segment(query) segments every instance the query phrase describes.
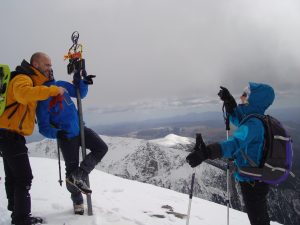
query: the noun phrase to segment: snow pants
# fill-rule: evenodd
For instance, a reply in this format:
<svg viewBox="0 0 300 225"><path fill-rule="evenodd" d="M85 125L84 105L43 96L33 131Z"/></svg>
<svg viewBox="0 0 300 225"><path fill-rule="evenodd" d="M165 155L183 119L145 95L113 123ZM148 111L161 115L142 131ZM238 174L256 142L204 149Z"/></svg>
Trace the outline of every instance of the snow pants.
<svg viewBox="0 0 300 225"><path fill-rule="evenodd" d="M244 182L239 182L241 187L241 190L247 214L250 221L251 225L270 225L270 219L268 213L267 202L267 198L266 198L269 191L269 185L263 182L260 182L256 181L252 183Z"/></svg>
<svg viewBox="0 0 300 225"><path fill-rule="evenodd" d="M26 141L24 137L16 133L5 130L0 130L0 150L2 154L5 174L5 186L8 203L7 209L12 212L12 217L15 222L15 225L29 225L30 223L29 217L31 212L31 198L29 192L31 185L33 177L29 160L28 155L28 150L26 146Z"/></svg>
<svg viewBox="0 0 300 225"><path fill-rule="evenodd" d="M104 157L108 150L108 148L104 141L100 138L98 134L91 129L84 126L85 142L86 148L90 150L90 153L87 154L85 158L80 164L80 168L89 174L101 160ZM65 168L67 177L74 171L78 168L79 164L79 148L81 145L81 136L77 136L72 138L66 139L59 139L59 145L61 149L65 162ZM83 198L81 192L73 186L66 182L66 186L68 190L71 194L71 198L74 204L83 204Z"/></svg>

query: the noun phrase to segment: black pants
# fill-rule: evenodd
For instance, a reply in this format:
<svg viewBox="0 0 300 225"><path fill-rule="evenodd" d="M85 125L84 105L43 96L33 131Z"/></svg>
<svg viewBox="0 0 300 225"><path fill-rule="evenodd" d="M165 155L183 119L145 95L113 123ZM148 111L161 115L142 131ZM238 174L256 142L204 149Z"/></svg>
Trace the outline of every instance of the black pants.
<svg viewBox="0 0 300 225"><path fill-rule="evenodd" d="M269 191L269 185L265 183L261 182L255 182L251 183L245 182L240 182L242 195L244 201L247 214L250 221L251 225L270 225L270 219L268 214L267 205L267 198L266 198Z"/></svg>
<svg viewBox="0 0 300 225"><path fill-rule="evenodd" d="M97 134L91 129L86 127L84 128L85 138L85 142L86 148L90 150L90 153L86 155L85 159L80 163L80 167L89 174L101 160L107 152L108 148L104 141L100 138L98 134ZM77 169L79 165L79 148L81 145L81 139L79 135L75 137L70 139L62 139L58 140L65 162L66 177L72 172ZM66 183L68 191L71 193L71 197L74 203L81 204L83 200L81 193L71 185Z"/></svg>
<svg viewBox="0 0 300 225"><path fill-rule="evenodd" d="M26 144L25 138L22 136L12 132L1 130L0 133L0 150L2 154L5 174L5 185L6 193L8 201L8 210L12 212L12 216L14 220L16 225L25 225L29 224L29 218L31 211L31 198L29 192L33 178L30 164L28 156L28 150L25 144Z"/></svg>

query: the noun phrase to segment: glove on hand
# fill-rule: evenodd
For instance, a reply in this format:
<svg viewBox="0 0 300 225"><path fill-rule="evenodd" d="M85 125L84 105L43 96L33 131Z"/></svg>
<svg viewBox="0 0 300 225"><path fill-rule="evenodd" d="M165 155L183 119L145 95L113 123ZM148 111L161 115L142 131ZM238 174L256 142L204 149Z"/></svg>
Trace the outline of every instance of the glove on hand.
<svg viewBox="0 0 300 225"><path fill-rule="evenodd" d="M194 151L187 156L186 159L190 166L193 168L201 164L201 163L207 159L214 159L219 158L222 156L220 144L216 143L214 143L207 146L205 144L201 145L201 148L194 148Z"/></svg>
<svg viewBox="0 0 300 225"><path fill-rule="evenodd" d="M67 132L63 130L59 130L58 132L57 130L57 135L56 135L58 139L65 140L69 139L68 138L67 134L68 136L68 132Z"/></svg>
<svg viewBox="0 0 300 225"><path fill-rule="evenodd" d="M224 106L227 113L232 114L234 110L237 106L237 104L234 98L228 90L227 88L220 86L221 90L219 91L218 95L223 102L224 100Z"/></svg>
<svg viewBox="0 0 300 225"><path fill-rule="evenodd" d="M93 83L93 78L97 77L94 75L87 75L89 76L85 76L83 80L84 83L88 85L92 85Z"/></svg>
<svg viewBox="0 0 300 225"><path fill-rule="evenodd" d="M231 96L232 96L229 91L226 87L220 86L220 90L218 94L218 95L222 101L226 101L230 100Z"/></svg>
<svg viewBox="0 0 300 225"><path fill-rule="evenodd" d="M206 149L202 149L198 150L197 149L195 150L189 154L186 158L186 160L192 168L193 168L199 165L204 161L205 161L207 158L208 160L207 155Z"/></svg>

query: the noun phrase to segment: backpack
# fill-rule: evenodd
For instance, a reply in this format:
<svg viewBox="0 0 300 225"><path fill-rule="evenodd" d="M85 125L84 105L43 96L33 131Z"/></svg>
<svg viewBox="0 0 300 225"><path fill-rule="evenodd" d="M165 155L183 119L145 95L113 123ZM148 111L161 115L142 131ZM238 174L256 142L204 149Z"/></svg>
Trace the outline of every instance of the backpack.
<svg viewBox="0 0 300 225"><path fill-rule="evenodd" d="M6 97L8 84L10 80L11 75L10 70L8 65L4 65L0 64L0 116L2 115L5 110L6 104Z"/></svg>
<svg viewBox="0 0 300 225"><path fill-rule="evenodd" d="M3 114L6 109L13 107L15 107L11 113L8 116L9 119L14 115L18 108L20 103L16 102L14 102L8 105L6 105L7 95L8 85L10 81L11 80L16 76L20 74L26 75L32 79L30 75L29 74L30 71L26 70L27 69L22 68L22 65L25 65L26 61L25 62L23 61L21 66L16 67L16 70L11 72L8 65L6 65L0 64L0 116Z"/></svg>
<svg viewBox="0 0 300 225"><path fill-rule="evenodd" d="M256 165L253 160L248 157L242 149L241 152L244 158L248 161L251 166L247 167L239 168L238 171L242 176L248 177L268 183L276 186L286 180L289 175L296 176L291 172L293 155L292 140L280 122L272 116L268 115L251 114L242 120L241 124L245 123L249 119L254 117L259 119L263 122L265 130L264 143L264 147L263 151L262 158L260 165Z"/></svg>

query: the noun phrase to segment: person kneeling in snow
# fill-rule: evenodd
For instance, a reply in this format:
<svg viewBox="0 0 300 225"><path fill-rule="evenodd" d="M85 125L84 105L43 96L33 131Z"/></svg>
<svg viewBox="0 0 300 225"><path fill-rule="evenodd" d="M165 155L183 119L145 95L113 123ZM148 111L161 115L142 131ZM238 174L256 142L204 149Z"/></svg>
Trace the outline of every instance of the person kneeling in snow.
<svg viewBox="0 0 300 225"><path fill-rule="evenodd" d="M243 152L258 165L259 165L262 159L262 155L264 144L264 126L261 120L254 117L249 119L241 125L240 123L248 114L258 114L263 115L266 109L273 103L275 95L273 88L266 84L250 83L240 98L242 103L243 104L237 105L235 100L228 90L222 86L219 95L222 101L223 100L226 111L229 115L230 122L237 126L237 129L232 136L226 141L201 146L201 149L196 149L185 158L192 168L197 166L207 159L225 158L230 159L234 159L235 164L239 168L250 166L248 160L244 159ZM241 190L246 209L251 225L270 225L270 220L267 209L267 201L266 197L269 190L269 185L266 183L258 181L248 177L244 177L236 171L235 176L241 187Z"/></svg>
<svg viewBox="0 0 300 225"><path fill-rule="evenodd" d="M87 95L88 89L88 84L93 84L92 77L87 80L73 80L73 84L65 81L55 81L53 75L43 84L47 86L55 85L66 89L65 95L55 98L51 98L38 102L37 113L39 132L47 138L57 139L58 145L60 148L65 161L66 179L66 185L67 189L71 194L71 198L73 202L74 213L82 215L84 214L84 210L82 193L86 194L90 194L92 191L86 183L88 175L102 159L107 152L108 148L104 141L90 128L84 127L85 141L86 148L90 149L90 153L86 155L85 159L79 164L79 148L81 145L80 128L78 112L71 98L72 97L76 97L76 88L78 85L81 98L83 98Z"/></svg>

